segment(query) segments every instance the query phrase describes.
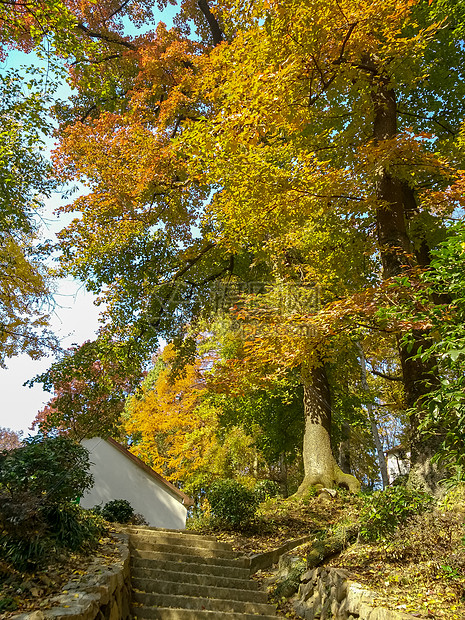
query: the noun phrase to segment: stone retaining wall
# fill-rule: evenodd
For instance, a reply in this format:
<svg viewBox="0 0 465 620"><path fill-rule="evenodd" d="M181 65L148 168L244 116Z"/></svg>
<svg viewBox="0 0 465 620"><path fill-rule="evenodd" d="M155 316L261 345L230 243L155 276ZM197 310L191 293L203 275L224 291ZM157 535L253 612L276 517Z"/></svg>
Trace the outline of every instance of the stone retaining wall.
<svg viewBox="0 0 465 620"><path fill-rule="evenodd" d="M298 593L294 601L294 609L298 615L306 620L415 620L414 616L408 614L374 606L376 594L350 579L350 575L346 570L321 567L306 571L301 576L301 582Z"/></svg>
<svg viewBox="0 0 465 620"><path fill-rule="evenodd" d="M270 551L250 555L250 568L251 574L255 574L259 570L267 569L278 562L282 556L291 550L314 539L314 535L307 535L302 537L288 541L283 545Z"/></svg>
<svg viewBox="0 0 465 620"><path fill-rule="evenodd" d="M9 620L130 620L130 602L131 596L130 573L130 560L127 534L118 534L119 541L118 545L120 559L109 565L98 559L94 559L84 574L66 584L61 594L52 598L50 602L53 606L49 609L15 615Z"/></svg>

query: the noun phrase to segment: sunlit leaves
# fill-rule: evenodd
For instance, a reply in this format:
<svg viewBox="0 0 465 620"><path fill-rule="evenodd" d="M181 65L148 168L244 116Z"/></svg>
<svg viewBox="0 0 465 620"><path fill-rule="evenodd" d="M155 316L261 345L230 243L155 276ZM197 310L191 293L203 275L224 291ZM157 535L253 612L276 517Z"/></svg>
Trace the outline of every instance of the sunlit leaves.
<svg viewBox="0 0 465 620"><path fill-rule="evenodd" d="M131 451L173 481L181 481L185 484L193 483L194 478L207 472L212 450L216 442L217 416L214 408L201 404L201 397L206 388L201 373L201 361L197 360L195 364L187 366L182 376L170 381L171 365L174 360L175 352L172 346L167 346L160 356L156 365L142 385L141 392L131 397L127 403L124 418L123 431L131 437Z"/></svg>
<svg viewBox="0 0 465 620"><path fill-rule="evenodd" d="M47 282L47 272L41 263L34 258L34 252L29 244L29 240L14 239L10 234L3 232L0 236L1 243L0 254L0 366L5 367L6 359L21 353L26 353L34 359L41 357L46 349L58 348L57 340L47 329L51 304Z"/></svg>

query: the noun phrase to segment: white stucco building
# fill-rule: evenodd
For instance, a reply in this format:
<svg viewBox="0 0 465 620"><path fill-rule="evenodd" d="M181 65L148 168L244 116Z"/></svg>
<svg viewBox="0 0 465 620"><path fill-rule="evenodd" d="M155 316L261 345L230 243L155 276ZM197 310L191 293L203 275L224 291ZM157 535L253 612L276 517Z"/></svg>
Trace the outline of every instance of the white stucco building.
<svg viewBox="0 0 465 620"><path fill-rule="evenodd" d="M106 440L99 437L95 437L91 439L85 439L81 443L89 452L91 467L91 472L94 477L94 486L80 499L80 505L84 508L89 508L117 499L123 499L128 500L135 512L141 514L150 526L173 529L184 529L186 524L187 508L193 504L192 500L186 495L131 453L123 446L111 438Z"/></svg>
<svg viewBox="0 0 465 620"><path fill-rule="evenodd" d="M397 446L392 448L386 452L386 460L389 482L391 484L401 475L408 474L410 469L410 452L401 446Z"/></svg>

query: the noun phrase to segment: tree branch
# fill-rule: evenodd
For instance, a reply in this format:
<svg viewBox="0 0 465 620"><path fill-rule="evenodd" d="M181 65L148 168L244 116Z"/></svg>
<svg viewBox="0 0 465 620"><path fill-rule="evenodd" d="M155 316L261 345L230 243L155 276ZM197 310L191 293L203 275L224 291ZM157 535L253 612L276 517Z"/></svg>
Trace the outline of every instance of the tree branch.
<svg viewBox="0 0 465 620"><path fill-rule="evenodd" d="M399 382L403 381L403 378L399 376L394 376L385 374L372 368L371 368L370 372L375 375L390 381L399 381Z"/></svg>
<svg viewBox="0 0 465 620"><path fill-rule="evenodd" d="M90 59L86 58L79 60L74 61L71 65L71 66L75 66L81 63L96 64L100 64L109 60L111 60L117 58L121 58L121 54L112 54L112 55L105 57L101 59Z"/></svg>
<svg viewBox="0 0 465 620"><path fill-rule="evenodd" d="M224 35L216 18L211 11L208 4L208 0L197 0L197 3L200 9L207 21L213 38L214 46L218 45L225 40Z"/></svg>
<svg viewBox="0 0 465 620"><path fill-rule="evenodd" d="M103 104L109 101L113 101L125 96L129 91L127 90L113 97L107 99L103 99L99 101L99 102L92 105L83 115L80 119L81 124L82 123L88 118L90 114L98 108L98 104Z"/></svg>
<svg viewBox="0 0 465 620"><path fill-rule="evenodd" d="M108 19L111 19L127 6L131 0L125 0L119 7L112 12Z"/></svg>
<svg viewBox="0 0 465 620"><path fill-rule="evenodd" d="M435 116L430 117L422 115L404 111L398 109L398 113L403 116L408 116L413 117L417 119L428 120L432 121L447 132L454 136L458 133L437 119L437 117Z"/></svg>
<svg viewBox="0 0 465 620"><path fill-rule="evenodd" d="M133 44L127 41L120 39L115 39L111 37L104 34L92 31L80 22L77 26L77 29L82 31L85 35L91 38L96 38L107 42L113 44L120 45L129 49L133 51L137 51L137 47Z"/></svg>

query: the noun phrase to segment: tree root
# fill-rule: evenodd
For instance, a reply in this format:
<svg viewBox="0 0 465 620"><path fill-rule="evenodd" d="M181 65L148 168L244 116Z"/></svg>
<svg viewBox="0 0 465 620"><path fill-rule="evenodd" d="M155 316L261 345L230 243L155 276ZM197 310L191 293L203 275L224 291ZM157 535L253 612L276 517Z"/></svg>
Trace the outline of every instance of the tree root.
<svg viewBox="0 0 465 620"><path fill-rule="evenodd" d="M316 567L324 561L328 557L338 553L357 538L360 530L360 523L356 523L348 526L338 528L334 534L330 537L313 543L307 555L307 569L311 569Z"/></svg>
<svg viewBox="0 0 465 620"><path fill-rule="evenodd" d="M332 468L332 475L307 475L302 482L295 494L296 497L301 497L307 494L311 487L315 488L318 490L325 488L334 489L340 487L348 489L351 493L358 493L361 488L360 482L353 476L349 474L345 474L335 462Z"/></svg>

